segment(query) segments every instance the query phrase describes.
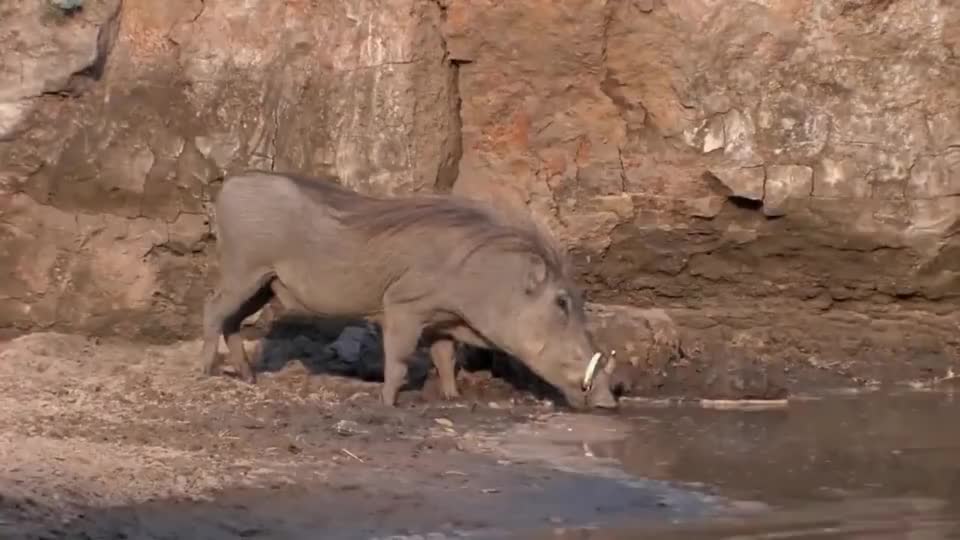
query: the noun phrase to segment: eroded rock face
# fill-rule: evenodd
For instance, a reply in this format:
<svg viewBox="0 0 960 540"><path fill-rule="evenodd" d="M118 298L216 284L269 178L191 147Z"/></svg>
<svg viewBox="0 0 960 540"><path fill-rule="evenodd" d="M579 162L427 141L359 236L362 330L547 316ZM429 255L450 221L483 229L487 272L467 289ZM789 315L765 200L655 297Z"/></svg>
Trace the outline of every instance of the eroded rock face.
<svg viewBox="0 0 960 540"><path fill-rule="evenodd" d="M960 5L934 0L795 0L768 2L738 0L493 2L483 0L286 2L209 0L91 0L70 17L35 1L0 5L0 201L2 205L0 327L49 327L167 339L197 335L201 302L211 275L208 203L223 172L239 168L336 172L355 188L384 194L436 189L533 209L575 250L592 300L671 310L709 309L712 323L736 331L827 313L854 313L909 328L953 328L958 286L956 226L960 202ZM944 332L935 341L943 358L957 358L955 332ZM807 336L791 334L790 346L806 352L819 344L815 329ZM739 313L726 321L723 309Z"/></svg>
<svg viewBox="0 0 960 540"><path fill-rule="evenodd" d="M0 326L25 329L49 326L100 333L118 333L165 339L195 335L210 273L206 265L212 244L207 206L216 189L216 180L227 171L245 167L305 171L334 170L355 188L384 194L418 190L449 189L455 177L459 148L455 67L444 61L440 6L409 0L382 2L302 2L189 0L161 3L126 0L93 0L70 16L40 1L0 6L0 32L4 62L0 72L0 198L3 212L0 246L4 254L0 292Z"/></svg>
<svg viewBox="0 0 960 540"><path fill-rule="evenodd" d="M445 27L451 56L470 62L460 66L464 154L455 191L527 204L541 213L581 254L584 277L597 301L677 309L737 310L732 334L746 327L794 326L789 317L796 313L851 312L869 315L863 322L891 320L927 335L928 319L938 327L957 306L958 272L952 263L960 204L955 194L960 172L955 165L960 123L959 6L933 0L747 2L743 1L482 3L450 0ZM794 341L813 354L837 352L817 339L835 330L825 321ZM955 358L957 339L946 333L938 342L945 359ZM895 360L889 350L865 346L863 354ZM752 319L741 320L744 307Z"/></svg>
<svg viewBox="0 0 960 540"><path fill-rule="evenodd" d="M461 67L465 149L457 189L463 192L496 193L532 204L585 253L604 255L587 266L607 291L628 292L635 302L677 297L680 304L718 295L803 299L832 285L856 290L855 296L908 294L937 298L957 291L953 270L934 269L960 210L950 183L960 179L953 165L960 128L960 62L956 59L958 7L927 0L836 2L813 0L769 3L740 1L612 2L497 3L480 10L474 2L452 0L446 17L451 53L472 62Z"/></svg>

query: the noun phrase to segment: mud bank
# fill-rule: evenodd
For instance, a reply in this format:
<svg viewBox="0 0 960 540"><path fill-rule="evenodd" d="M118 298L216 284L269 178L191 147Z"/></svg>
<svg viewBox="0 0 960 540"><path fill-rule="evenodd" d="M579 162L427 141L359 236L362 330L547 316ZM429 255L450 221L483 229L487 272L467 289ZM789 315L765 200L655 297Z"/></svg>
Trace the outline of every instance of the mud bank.
<svg viewBox="0 0 960 540"><path fill-rule="evenodd" d="M709 510L709 499L655 482L641 489L625 484L622 477L594 474L597 467L576 446L570 452L550 453L550 441L567 432L598 440L620 437L626 428L611 417L570 415L483 372L461 374L465 399L450 403L437 400L432 377L422 391L403 392L399 409L381 407L378 383L312 372L299 361L263 374L255 387L227 377L204 378L197 372L198 343L149 347L56 334L34 334L5 343L0 350L0 454L0 537L190 537L218 538L253 537L313 538L320 529L326 538L366 538L389 533L467 532L509 530L648 515L652 517L695 515ZM504 443L508 441L531 445L525 453ZM594 503L576 502L585 493ZM522 503L524 512L511 511Z"/></svg>
<svg viewBox="0 0 960 540"><path fill-rule="evenodd" d="M710 534L826 528L834 521L855 532L877 523L876 508L894 508L914 521L878 524L885 531L914 530L941 518L942 501L953 501L951 487L938 479L951 478L954 437L936 435L956 401L819 398L799 394L757 412L708 410L690 400L628 399L619 414L570 414L483 370L461 372L462 401L440 401L433 377L424 372L423 388L403 392L399 409L380 407L377 382L319 372L310 362L294 361L265 370L255 387L224 377L204 378L197 371L198 342L149 347L56 334L34 334L4 343L0 349L0 480L0 538L316 538L321 530L324 538L532 538L545 533L560 538L625 538L715 538ZM912 385L920 389L950 389L956 378L942 378Z"/></svg>
<svg viewBox="0 0 960 540"><path fill-rule="evenodd" d="M126 507L88 508L68 523L46 529L53 536L104 538L194 538L225 539L241 537L306 539L319 537L332 539L419 538L510 538L517 534L568 526L608 526L646 521L661 522L703 516L711 510L711 499L652 482L642 488L584 474L558 472L549 468L522 464L502 465L484 456L471 455L456 457L440 456L435 463L416 472L382 465L375 474L358 466L340 470L337 477L323 483L306 483L284 488L223 491L210 501L160 500ZM440 472L435 466L458 467Z"/></svg>
<svg viewBox="0 0 960 540"><path fill-rule="evenodd" d="M255 387L225 377L203 378L195 372L199 343L148 347L55 334L35 334L2 344L0 353L0 538L317 538L516 538L532 539L709 538L778 534L807 539L853 534L878 540L920 530L935 535L957 529L960 504L950 479L955 477L956 433L942 428L956 415L955 378L940 378L894 396L881 390L799 395L755 409L716 410L690 400L629 399L618 414L570 414L482 371L461 373L465 399L449 403L438 400L434 379L428 376L423 391L403 391L399 409L380 407L376 382L314 372L298 361L263 374Z"/></svg>

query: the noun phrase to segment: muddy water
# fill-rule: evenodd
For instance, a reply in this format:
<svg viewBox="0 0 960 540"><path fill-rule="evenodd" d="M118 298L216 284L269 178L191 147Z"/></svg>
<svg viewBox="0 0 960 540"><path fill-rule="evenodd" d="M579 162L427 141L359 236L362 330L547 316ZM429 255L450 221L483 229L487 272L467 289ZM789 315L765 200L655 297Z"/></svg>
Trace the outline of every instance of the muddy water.
<svg viewBox="0 0 960 540"><path fill-rule="evenodd" d="M732 510L706 519L685 520L681 523L646 523L643 527L553 531L541 537L607 540L634 538L734 538L740 539L819 538L913 539L960 538L960 397L948 392L909 391L896 394L881 393L825 396L815 399L791 401L788 406L750 411L712 410L699 407L638 408L631 411L632 434L622 441L588 444L590 454L615 460L632 476L666 480L734 500Z"/></svg>

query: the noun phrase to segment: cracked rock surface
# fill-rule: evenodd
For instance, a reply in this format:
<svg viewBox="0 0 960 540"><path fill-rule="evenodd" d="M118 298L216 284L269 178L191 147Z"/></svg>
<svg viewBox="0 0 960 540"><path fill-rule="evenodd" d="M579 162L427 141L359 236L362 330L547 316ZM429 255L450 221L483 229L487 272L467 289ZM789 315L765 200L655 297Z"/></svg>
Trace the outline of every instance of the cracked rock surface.
<svg viewBox="0 0 960 540"><path fill-rule="evenodd" d="M0 326L22 330L49 327L101 334L117 334L162 341L194 336L208 282L207 255L212 243L208 208L219 178L227 171L249 167L283 170L335 170L350 186L383 194L452 186L459 149L455 69L445 58L439 5L409 1L301 2L189 0L161 3L94 1L72 16L37 2L0 6L3 64L0 68L0 249L5 263L0 267Z"/></svg>
<svg viewBox="0 0 960 540"><path fill-rule="evenodd" d="M717 343L747 349L750 357L823 365L894 362L918 372L944 369L957 358L957 230L960 202L960 6L937 0L791 0L764 3L742 0L494 2L486 0L231 1L227 0L90 0L69 15L34 1L0 5L0 327L20 332L43 328L162 341L193 338L199 331L200 306L213 274L208 206L223 173L239 168L335 172L356 189L383 194L446 190L507 205L525 205L543 217L575 252L584 282L594 302L660 309L679 326L688 350L707 350Z"/></svg>

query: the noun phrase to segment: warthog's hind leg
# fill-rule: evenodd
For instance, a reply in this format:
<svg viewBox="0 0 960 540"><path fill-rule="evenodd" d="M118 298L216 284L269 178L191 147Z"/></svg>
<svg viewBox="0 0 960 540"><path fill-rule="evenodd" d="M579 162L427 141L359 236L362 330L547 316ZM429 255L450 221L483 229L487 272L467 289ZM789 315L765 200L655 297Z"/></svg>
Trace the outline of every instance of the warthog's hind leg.
<svg viewBox="0 0 960 540"><path fill-rule="evenodd" d="M282 306L284 312L290 312L309 313L308 309L298 301L294 295L289 290L278 278L273 278L270 282L270 288L276 301ZM269 328L276 319L276 315L268 302L266 306L261 311L261 313L257 320L258 325Z"/></svg>
<svg viewBox="0 0 960 540"><path fill-rule="evenodd" d="M214 295L207 301L204 312L204 343L202 355L204 374L213 375L218 363L217 354L217 344L221 333L227 344L229 360L241 379L249 383L254 383L256 379L244 351L242 338L239 332L243 320L257 311L267 303L273 293L267 285L272 276L264 275L241 282L236 280L224 281Z"/></svg>
<svg viewBox="0 0 960 540"><path fill-rule="evenodd" d="M218 288L205 302L203 316L203 346L201 354L202 366L202 374L209 376L214 375L218 369L220 362L220 357L217 353L218 345L222 330L222 319L216 315L219 302L220 292Z"/></svg>
<svg viewBox="0 0 960 540"><path fill-rule="evenodd" d="M288 310L304 313L309 311L278 278L275 278L270 281L270 287L273 293L287 311Z"/></svg>
<svg viewBox="0 0 960 540"><path fill-rule="evenodd" d="M440 382L442 395L446 399L458 399L460 396L456 383L455 363L456 365L455 342L447 338L441 338L434 341L430 347L430 355L433 363L437 370Z"/></svg>
<svg viewBox="0 0 960 540"><path fill-rule="evenodd" d="M388 308L385 313L382 325L384 360L384 381L381 394L383 404L395 407L397 394L401 386L405 383L408 369L407 360L415 352L422 329L422 323L408 312L399 313Z"/></svg>

